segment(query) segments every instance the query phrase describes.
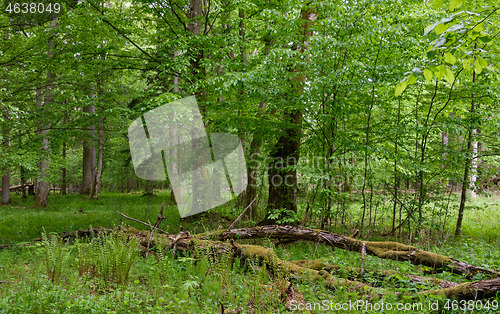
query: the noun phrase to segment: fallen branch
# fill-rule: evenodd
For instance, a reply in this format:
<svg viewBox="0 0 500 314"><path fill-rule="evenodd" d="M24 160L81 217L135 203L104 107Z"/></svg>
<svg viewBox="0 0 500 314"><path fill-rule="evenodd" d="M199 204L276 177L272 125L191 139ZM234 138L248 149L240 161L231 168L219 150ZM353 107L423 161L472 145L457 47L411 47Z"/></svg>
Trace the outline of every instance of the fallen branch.
<svg viewBox="0 0 500 314"><path fill-rule="evenodd" d="M159 231L165 234L167 234L169 233L163 230L157 227L153 226L150 224L128 216L118 211L116 212L118 213L127 219L138 222L151 228Z"/></svg>
<svg viewBox="0 0 500 314"><path fill-rule="evenodd" d="M232 228L236 223L251 206L257 198L258 197L258 193L256 196L250 203L242 212L236 219L227 229L227 230L231 230Z"/></svg>

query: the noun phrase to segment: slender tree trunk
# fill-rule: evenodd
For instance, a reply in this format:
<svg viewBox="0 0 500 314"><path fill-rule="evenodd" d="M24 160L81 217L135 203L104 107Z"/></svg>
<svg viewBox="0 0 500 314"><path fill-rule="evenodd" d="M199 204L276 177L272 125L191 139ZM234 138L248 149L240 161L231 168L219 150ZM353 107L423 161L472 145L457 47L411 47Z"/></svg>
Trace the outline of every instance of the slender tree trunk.
<svg viewBox="0 0 500 314"><path fill-rule="evenodd" d="M394 173L394 195L393 210L392 229L394 232L396 225L395 226L396 219L396 212L398 200L399 186L398 168L397 170L398 162L398 150L399 128L400 123L401 105L401 100L399 100L398 103L398 107L397 126L398 132L396 133L395 140L395 146Z"/></svg>
<svg viewBox="0 0 500 314"><path fill-rule="evenodd" d="M469 174L471 166L472 160L471 156L467 156L465 163L463 180L462 185L462 189L458 217L455 232L455 237L460 236L466 200L467 198L467 189L470 183L469 178ZM467 151L469 155L474 153L473 141L473 137L475 132L475 128L471 125L469 127L468 139L467 144ZM469 111L471 118L470 123L473 124L472 118L473 113L474 115L476 105L473 92L471 96L471 106ZM473 87L476 81L476 73L473 69L472 78ZM477 48L477 43L475 48Z"/></svg>
<svg viewBox="0 0 500 314"><path fill-rule="evenodd" d="M251 204L249 209L245 212L245 217L256 221L258 217L258 202L252 202L257 195L257 187L259 172L259 164L256 160L254 165L251 164L255 157L259 156L262 144L262 137L256 130L253 134L249 149L250 163L247 163L248 176L247 177L247 187L242 196L243 204L245 207ZM244 45L246 41L246 35L245 14L243 9L239 9L239 16L240 20L239 27L239 35L242 44L240 50L242 60L245 65L247 62L247 54ZM266 56L270 49L270 44L271 44L269 36L265 36L264 43L264 52ZM262 100L259 104L259 111L258 115L261 115L266 109L266 103ZM245 91L242 89L242 96Z"/></svg>
<svg viewBox="0 0 500 314"><path fill-rule="evenodd" d="M365 191L368 173L368 169L370 173L369 177L370 191L370 221L371 219L372 204L373 194L373 189L371 169L371 160L368 154L368 148L370 144L370 135L371 131L370 127L372 111L374 106L375 100L375 85L377 72L373 71L372 75L373 77L371 97L371 101L369 106L367 115L365 119L365 143L364 166L364 172L362 192L363 204L363 210L361 222L361 227L363 229L366 212L366 198ZM374 63L374 67L376 68L380 54L380 50L382 46L382 40L381 38L377 52L376 58Z"/></svg>
<svg viewBox="0 0 500 314"><path fill-rule="evenodd" d="M103 160L104 142L104 132L103 128L102 117L100 119L98 134L98 148L97 165L96 167L94 183L92 191L92 198L97 199L98 199L98 194L100 193L102 185Z"/></svg>
<svg viewBox="0 0 500 314"><path fill-rule="evenodd" d="M2 172L2 188L1 201L3 205L7 205L11 202L10 193L10 175L8 166L7 162ZM7 149L9 145L9 140L10 128L8 125L9 114L8 116L7 108L3 114L5 126L4 124L3 129L3 136L4 140L2 145ZM9 40L9 33L10 32L6 31L6 39Z"/></svg>
<svg viewBox="0 0 500 314"><path fill-rule="evenodd" d="M67 185L67 170L65 166L64 165L62 169L61 186L61 195L66 195ZM66 140L64 140L62 150L62 155L64 163L66 163Z"/></svg>
<svg viewBox="0 0 500 314"><path fill-rule="evenodd" d="M11 202L10 191L10 181L9 179L10 177L8 165L7 164L3 170L2 179L2 189L1 200L3 205L7 205ZM9 145L9 137L10 129L7 125L4 126L3 135L4 140L3 142L3 146L7 149ZM9 118L8 113L5 112L3 115L5 120L6 125L7 124Z"/></svg>
<svg viewBox="0 0 500 314"><path fill-rule="evenodd" d="M175 184L175 188L171 181L170 184L170 201L175 204L178 200L178 203L182 203L182 196L180 186L179 184ZM176 148L172 148L169 150L171 155L172 165L171 163L172 170L177 176L179 171L178 168L179 167L178 162L180 159ZM173 83L172 92L180 95L180 90L179 86L180 82L180 77L174 74L173 79ZM173 139L177 137L177 133L175 128L172 125L169 129L169 138ZM173 57L175 58L179 56L179 53L176 49L173 53ZM176 194L179 199L176 201Z"/></svg>
<svg viewBox="0 0 500 314"><path fill-rule="evenodd" d="M67 167L66 169L67 161L67 138L64 138L63 141L62 146L62 150L63 166L61 169L61 183L60 194L62 195L66 195L67 193ZM63 122L65 125L67 121L67 117L64 117ZM68 98L65 102L66 106L67 105L69 104L69 100Z"/></svg>
<svg viewBox="0 0 500 314"><path fill-rule="evenodd" d="M470 183L469 188L471 192L471 196L472 198L476 198L477 197L476 192L476 183L478 175L477 174L478 160L479 149L478 151L479 146L479 142L477 140L473 140L472 147L471 167L470 172ZM476 136L477 132L477 129L472 129L472 140Z"/></svg>
<svg viewBox="0 0 500 314"><path fill-rule="evenodd" d="M20 181L21 185L22 199L27 199L26 188L26 179L25 168L22 166L20 166Z"/></svg>

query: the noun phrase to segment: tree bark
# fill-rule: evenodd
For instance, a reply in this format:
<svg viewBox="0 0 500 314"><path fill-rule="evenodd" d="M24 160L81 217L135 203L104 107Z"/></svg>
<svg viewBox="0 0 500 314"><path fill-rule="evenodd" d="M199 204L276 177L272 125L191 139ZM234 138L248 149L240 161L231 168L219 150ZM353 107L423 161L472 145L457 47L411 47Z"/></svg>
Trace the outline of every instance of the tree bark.
<svg viewBox="0 0 500 314"><path fill-rule="evenodd" d="M94 183L92 191L92 198L94 199L98 199L98 194L100 193L102 185L103 160L104 142L104 132L103 128L102 117L100 119L98 134L98 149L97 164L95 174Z"/></svg>
<svg viewBox="0 0 500 314"><path fill-rule="evenodd" d="M95 176L96 152L94 143L95 131L95 126L91 125L89 133L87 138L83 140L83 148L82 187L81 194L86 195L91 195L92 189L94 182ZM84 108L83 111L91 114L95 113L95 105L89 105Z"/></svg>
<svg viewBox="0 0 500 314"><path fill-rule="evenodd" d="M37 185L35 199L35 206L46 208L48 203L49 187L48 177L49 157L49 147L48 130L51 123L47 123L39 133L42 138L41 155L42 155L39 168L40 170L40 176L37 181ZM47 73L47 83L44 90L43 101L42 100L42 92L41 87L37 87L36 93L37 103L37 109L40 111L46 111L48 107L53 101L52 92L55 74L49 70ZM48 56L52 60L56 44L54 39L49 39L49 45ZM53 14L53 19L50 23L51 28L57 28L57 19Z"/></svg>
<svg viewBox="0 0 500 314"><path fill-rule="evenodd" d="M10 193L10 175L7 161L2 173L2 188L1 199L2 205L10 204L11 200ZM9 144L9 140L10 128L8 124L9 115L6 108L3 114L5 126L4 124L3 129L3 139L4 137L3 145L7 151ZM6 40L10 39L9 38L9 33L10 32L6 31Z"/></svg>
<svg viewBox="0 0 500 314"><path fill-rule="evenodd" d="M426 291L419 293L422 295L430 295L441 296L445 297L449 299L468 300L479 300L496 297L500 292L500 277L494 279L463 283L452 287L442 289L438 289Z"/></svg>
<svg viewBox="0 0 500 314"><path fill-rule="evenodd" d="M272 164L268 172L269 186L268 210L278 210L283 209L297 213L297 176L296 169L300 156L300 149L302 130L302 111L299 106L295 106L300 108L288 109L284 114L284 119L288 125L279 137L272 156ZM301 53L305 53L308 45L308 39L312 36L312 32L309 28L316 19L317 15L315 11L308 7L301 10L301 19L307 21L302 28L302 38L298 48ZM299 95L303 93L303 87L306 77L305 70L300 68L294 70L299 73L294 78L292 83L294 100L299 99ZM305 6L310 6L311 2L309 1ZM266 222L271 220L266 219Z"/></svg>
<svg viewBox="0 0 500 314"><path fill-rule="evenodd" d="M67 185L67 170L65 166L64 165L62 169L61 186L61 195L66 195ZM64 163L66 163L66 140L64 140L62 150L62 155Z"/></svg>
<svg viewBox="0 0 500 314"><path fill-rule="evenodd" d="M22 199L27 199L26 188L26 179L25 168L22 166L20 166L20 180L22 196Z"/></svg>
<svg viewBox="0 0 500 314"><path fill-rule="evenodd" d="M492 277L500 276L499 272L468 264L440 254L421 250L415 247L396 242L389 241L385 242L364 241L336 234L321 230L314 230L300 227L269 225L267 226L228 230L230 231L220 230L211 234L211 237L222 241L230 239L245 239L268 238L277 239L281 241L311 241L317 243L322 243L332 247L360 253L364 244L368 255L376 256L380 258L389 259L400 261L408 261L413 264L418 265L424 265L432 268L436 271L440 271L444 270L458 274L465 275L470 277L478 273L482 273Z"/></svg>
<svg viewBox="0 0 500 314"><path fill-rule="evenodd" d="M247 181L247 186L243 195L243 201L245 207L253 201L257 194L257 185L259 173L259 165L258 161L253 158L259 156L262 143L262 139L258 132L254 132L252 140L250 143L249 153L250 161L247 168L248 172ZM250 206L245 215L248 219L256 220L258 216L258 210L257 203L255 202L250 205ZM259 105L259 110L265 110L265 104L262 100ZM255 164L251 165L252 161L255 161Z"/></svg>
<svg viewBox="0 0 500 314"><path fill-rule="evenodd" d="M10 193L10 176L9 172L8 163L7 164L3 169L2 178L2 190L1 199L2 205L6 205L10 204L11 200ZM4 137L3 146L8 150L9 142L10 127L8 126L7 125L9 117L7 112L4 112L5 125L3 129L3 139Z"/></svg>

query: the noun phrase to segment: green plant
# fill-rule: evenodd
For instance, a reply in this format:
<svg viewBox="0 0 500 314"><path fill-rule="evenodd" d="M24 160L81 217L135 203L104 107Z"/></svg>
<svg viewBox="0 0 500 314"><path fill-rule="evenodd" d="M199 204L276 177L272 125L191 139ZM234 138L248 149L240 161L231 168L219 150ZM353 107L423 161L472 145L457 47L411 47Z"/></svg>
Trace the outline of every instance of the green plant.
<svg viewBox="0 0 500 314"><path fill-rule="evenodd" d="M300 218L299 218L297 213L293 212L292 210L288 210L283 208L282 208L275 210L268 215L269 219L276 221L277 224L293 224L300 221Z"/></svg>
<svg viewBox="0 0 500 314"><path fill-rule="evenodd" d="M42 258L45 263L46 272L49 280L53 282L58 282L61 278L64 273L65 269L67 268L69 259L71 252L69 249L63 246L61 239L52 234L49 239L44 231L42 234L41 252Z"/></svg>
<svg viewBox="0 0 500 314"><path fill-rule="evenodd" d="M80 276L87 274L87 275L100 278L107 282L114 282L120 284L127 283L130 269L136 260L138 247L138 240L134 237L127 239L118 234L100 234L97 236L93 237L89 243L84 243L77 240L78 259L79 271Z"/></svg>

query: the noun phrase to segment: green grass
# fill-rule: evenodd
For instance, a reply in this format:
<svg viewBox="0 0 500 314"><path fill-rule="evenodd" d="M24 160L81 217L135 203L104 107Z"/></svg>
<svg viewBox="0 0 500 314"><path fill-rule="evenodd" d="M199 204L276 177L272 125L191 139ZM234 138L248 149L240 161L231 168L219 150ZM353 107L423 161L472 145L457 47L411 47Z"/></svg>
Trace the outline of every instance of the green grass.
<svg viewBox="0 0 500 314"><path fill-rule="evenodd" d="M220 313L222 303L225 309L242 309L242 313L274 313L287 312L282 296L287 285L282 278L271 278L265 269L253 263L236 260L234 266L229 257L214 261L205 256L196 262L189 256L173 258L171 251L159 251L156 256L134 257L133 246L114 238L83 240L70 244L58 243L49 236L46 240L33 246L21 246L0 250L0 281L5 281L0 288L0 313L89 313ZM120 211L131 217L154 223L162 202L168 204L169 194L159 191L156 197L143 197L139 194L121 194L103 193L98 200L90 200L80 195L50 195L50 207L46 210L30 208L32 201L14 197L15 205L0 207L0 243L5 244L27 241L46 233L83 229L93 226L111 227L124 224L140 229L148 229L121 216L115 211ZM444 254L472 264L500 270L500 243L498 237L500 211L497 198L479 197L470 203L465 214L462 238L455 240L451 237L429 237L418 235L413 238L413 244L420 248ZM427 290L428 286L409 282L406 275L425 275L423 266L366 256L365 269L369 283L390 292L381 301L393 303L398 301L396 294ZM319 259L341 266L360 267L362 260L360 254L313 243L300 242L292 245L275 247L271 240L249 240L244 242L257 243L274 248L278 256L283 260ZM325 300L335 303L344 303L359 300L358 294L343 287L331 292L319 283L294 281L294 289L309 303L320 303ZM241 210L226 206L204 213L196 220L182 222L184 229L196 233L228 226ZM180 217L175 206L166 205L164 209L165 220L160 227L172 233L179 232ZM375 274L384 270L395 270L401 274L387 281L380 281ZM446 272L431 276L461 282L464 278ZM373 233L370 240L395 240L407 243L407 238L389 238ZM428 298L421 301L425 304L439 302L443 310L444 300ZM348 234L349 226L339 226L332 231ZM454 222L450 220L448 234ZM386 313L398 313L401 311L386 311ZM358 215L355 209L350 215ZM407 313L421 313L416 310ZM475 313L488 313L484 310Z"/></svg>
<svg viewBox="0 0 500 314"><path fill-rule="evenodd" d="M98 200L91 200L87 197L75 194L65 196L57 195L50 195L48 209L30 208L33 204L33 198L24 200L14 195L13 200L15 204L7 206L0 206L0 244L8 244L28 241L34 238L40 237L44 229L47 233L54 232L72 231L80 229L85 229L90 226L99 227L112 227L125 224L143 230L146 226L127 219L116 213L120 211L130 217L155 224L162 202L165 201L164 216L168 218L162 222L161 228L172 233L179 233L180 217L176 206L168 202L170 196L165 191L155 192L156 196L143 197L141 193L124 194L110 193L101 193ZM200 221L184 222L186 230L202 232L206 229L216 228L225 218L219 214L214 216L204 212L204 216L210 216L210 219L204 219ZM222 207L217 211L224 214L229 214L229 208Z"/></svg>

